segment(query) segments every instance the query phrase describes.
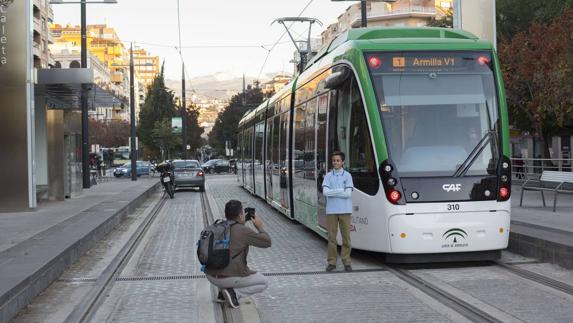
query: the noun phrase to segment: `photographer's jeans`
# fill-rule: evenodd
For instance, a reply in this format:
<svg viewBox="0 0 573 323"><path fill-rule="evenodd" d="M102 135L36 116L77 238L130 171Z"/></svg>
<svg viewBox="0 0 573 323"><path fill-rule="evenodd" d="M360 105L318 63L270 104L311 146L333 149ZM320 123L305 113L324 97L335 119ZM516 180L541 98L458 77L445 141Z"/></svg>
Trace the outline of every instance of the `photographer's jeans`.
<svg viewBox="0 0 573 323"><path fill-rule="evenodd" d="M268 279L261 274L257 272L257 273L244 277L236 276L221 278L216 278L212 276L208 275L206 277L212 284L220 288L220 289L233 288L237 294L238 298L245 297L249 297L254 294L263 292L268 286Z"/></svg>

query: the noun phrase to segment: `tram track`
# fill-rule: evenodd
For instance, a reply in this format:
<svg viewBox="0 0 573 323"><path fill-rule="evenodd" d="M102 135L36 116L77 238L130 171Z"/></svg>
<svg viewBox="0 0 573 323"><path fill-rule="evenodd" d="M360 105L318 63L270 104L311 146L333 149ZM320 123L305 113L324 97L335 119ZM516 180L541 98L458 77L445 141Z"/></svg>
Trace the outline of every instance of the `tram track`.
<svg viewBox="0 0 573 323"><path fill-rule="evenodd" d="M503 320L497 318L458 297L429 281L412 272L411 269L418 269L418 267L410 268L404 268L398 265L391 265L385 264L381 266L403 281L414 287L473 322L503 322ZM482 266L494 266L524 279L553 289L573 296L573 286L544 275L520 268L512 264L508 264L498 261L490 261L482 264ZM503 309L498 310L503 311Z"/></svg>
<svg viewBox="0 0 573 323"><path fill-rule="evenodd" d="M387 270L403 281L416 288L434 299L465 317L472 322L492 322L499 323L504 322L469 303L442 289L425 279L417 275L406 269L391 265L383 265Z"/></svg>
<svg viewBox="0 0 573 323"><path fill-rule="evenodd" d="M91 289L84 297L79 304L75 306L73 311L68 315L64 322L68 323L87 322L91 320L102 303L108 291L110 291L122 270L127 264L164 205L167 198L164 193L159 201L155 204L150 212L141 223L122 248L95 281L95 285Z"/></svg>
<svg viewBox="0 0 573 323"><path fill-rule="evenodd" d="M493 263L494 265L512 273L520 277L534 282L542 285L559 291L573 296L573 286L568 284L549 277L526 269L521 268L511 264L502 263L502 262L497 261Z"/></svg>

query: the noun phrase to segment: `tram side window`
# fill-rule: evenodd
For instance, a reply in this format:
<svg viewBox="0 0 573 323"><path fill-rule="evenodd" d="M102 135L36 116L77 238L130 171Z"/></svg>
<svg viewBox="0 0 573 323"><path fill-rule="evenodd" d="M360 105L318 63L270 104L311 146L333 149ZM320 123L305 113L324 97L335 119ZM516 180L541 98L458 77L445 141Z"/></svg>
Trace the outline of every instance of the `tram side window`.
<svg viewBox="0 0 573 323"><path fill-rule="evenodd" d="M315 181L314 169L315 171L315 114L317 102L316 97L307 102L306 106L305 117L305 135L304 158L304 177L308 180Z"/></svg>
<svg viewBox="0 0 573 323"><path fill-rule="evenodd" d="M255 157L254 155L255 160L254 164L255 166L259 166L263 164L263 160L264 140L263 142L264 134L264 122L261 122L256 125L255 144Z"/></svg>
<svg viewBox="0 0 573 323"><path fill-rule="evenodd" d="M249 167L251 166L252 158L252 133L253 135L252 127L248 127L245 132L244 144L245 146L244 158L245 162L249 164L248 168Z"/></svg>
<svg viewBox="0 0 573 323"><path fill-rule="evenodd" d="M273 118L272 135L272 167L273 171L278 171L279 165L279 139L280 121L280 117L281 116L277 115Z"/></svg>
<svg viewBox="0 0 573 323"><path fill-rule="evenodd" d="M236 154L235 152L237 166L238 165L242 162L242 132L238 132L237 135Z"/></svg>
<svg viewBox="0 0 573 323"><path fill-rule="evenodd" d="M305 133L306 129L305 122L306 115L305 110L305 104L297 106L295 110L294 123L294 149L293 153L294 169L294 173L295 177L304 178L304 163L305 141Z"/></svg>

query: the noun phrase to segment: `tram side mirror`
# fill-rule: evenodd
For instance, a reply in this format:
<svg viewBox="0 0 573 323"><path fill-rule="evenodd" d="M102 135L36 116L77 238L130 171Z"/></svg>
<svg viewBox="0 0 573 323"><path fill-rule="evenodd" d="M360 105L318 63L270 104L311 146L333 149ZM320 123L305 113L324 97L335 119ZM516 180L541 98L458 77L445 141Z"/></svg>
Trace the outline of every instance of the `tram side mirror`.
<svg viewBox="0 0 573 323"><path fill-rule="evenodd" d="M350 74L350 70L348 67L344 66L338 66L333 69L333 73L326 78L325 81L325 88L332 89L337 89L341 87L349 76Z"/></svg>

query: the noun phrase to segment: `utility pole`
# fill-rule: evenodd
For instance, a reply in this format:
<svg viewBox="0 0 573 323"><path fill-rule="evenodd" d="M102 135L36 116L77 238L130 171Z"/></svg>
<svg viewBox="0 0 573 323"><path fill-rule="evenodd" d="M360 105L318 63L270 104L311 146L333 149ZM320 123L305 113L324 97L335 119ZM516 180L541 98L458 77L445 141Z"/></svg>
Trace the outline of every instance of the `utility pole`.
<svg viewBox="0 0 573 323"><path fill-rule="evenodd" d="M183 61L182 68L182 95L181 106L182 128L182 137L183 155L183 159L187 159L188 155L187 148L187 120L186 101L186 97L185 74L185 68L184 63Z"/></svg>
<svg viewBox="0 0 573 323"><path fill-rule="evenodd" d="M245 107L247 102L246 97L246 89L245 78L245 74L243 74L243 91L242 102L242 106Z"/></svg>
<svg viewBox="0 0 573 323"><path fill-rule="evenodd" d="M180 108L180 113L182 121L182 145L183 151L182 158L187 160L187 124L186 98L185 75L185 67L183 58L182 54L181 37L180 9L180 4L179 0L177 0L177 8L178 24L179 42L179 46L178 50L182 61L182 92Z"/></svg>
<svg viewBox="0 0 573 323"><path fill-rule="evenodd" d="M90 148L89 143L88 124L89 126L88 112L88 108L87 85L82 83L81 88L81 123L82 131L81 135L82 139L82 168L83 188L90 188L90 178L89 155ZM81 0L81 27L80 25L81 33L81 68L86 69L87 67L87 33L86 10L86 0Z"/></svg>
<svg viewBox="0 0 573 323"><path fill-rule="evenodd" d="M137 160L136 137L136 131L135 108L135 92L134 71L133 48L133 43L131 43L130 48L130 112L131 136L130 140L131 144L131 181L137 181L137 166L136 162Z"/></svg>

